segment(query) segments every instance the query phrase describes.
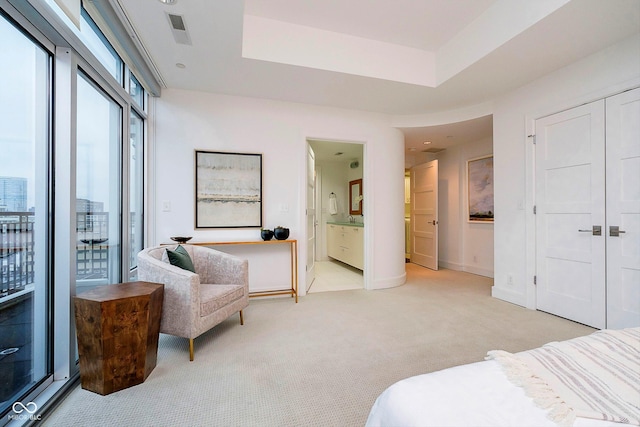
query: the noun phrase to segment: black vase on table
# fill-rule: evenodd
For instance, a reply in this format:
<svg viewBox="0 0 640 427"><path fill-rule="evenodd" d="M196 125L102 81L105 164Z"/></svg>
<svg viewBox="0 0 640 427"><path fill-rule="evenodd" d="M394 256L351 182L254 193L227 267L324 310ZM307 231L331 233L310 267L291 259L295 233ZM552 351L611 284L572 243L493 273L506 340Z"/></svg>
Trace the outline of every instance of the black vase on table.
<svg viewBox="0 0 640 427"><path fill-rule="evenodd" d="M262 229L261 232L261 238L265 241L271 240L273 238L274 234L274 233L272 230L268 229Z"/></svg>
<svg viewBox="0 0 640 427"><path fill-rule="evenodd" d="M288 228L280 227L276 227L274 230L274 235L277 240L285 240L289 237L290 231Z"/></svg>

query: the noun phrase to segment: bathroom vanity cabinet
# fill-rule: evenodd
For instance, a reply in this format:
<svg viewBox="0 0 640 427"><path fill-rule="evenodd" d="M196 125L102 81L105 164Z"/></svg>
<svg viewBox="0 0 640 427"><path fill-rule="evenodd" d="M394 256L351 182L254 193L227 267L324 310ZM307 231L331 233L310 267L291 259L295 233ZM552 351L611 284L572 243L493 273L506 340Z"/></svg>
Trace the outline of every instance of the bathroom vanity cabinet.
<svg viewBox="0 0 640 427"><path fill-rule="evenodd" d="M329 257L340 261L350 265L358 269L363 270L364 266L364 231L363 224L357 223L327 223L327 253Z"/></svg>

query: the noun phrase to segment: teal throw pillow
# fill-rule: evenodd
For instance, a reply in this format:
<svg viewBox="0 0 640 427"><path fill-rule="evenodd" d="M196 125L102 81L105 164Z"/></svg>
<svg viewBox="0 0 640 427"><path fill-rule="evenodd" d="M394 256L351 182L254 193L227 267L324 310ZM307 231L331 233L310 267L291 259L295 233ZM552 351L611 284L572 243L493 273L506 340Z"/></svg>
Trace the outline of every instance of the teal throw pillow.
<svg viewBox="0 0 640 427"><path fill-rule="evenodd" d="M195 273L195 269L192 261L188 253L185 248L180 245L174 250L167 249L167 253L170 264Z"/></svg>

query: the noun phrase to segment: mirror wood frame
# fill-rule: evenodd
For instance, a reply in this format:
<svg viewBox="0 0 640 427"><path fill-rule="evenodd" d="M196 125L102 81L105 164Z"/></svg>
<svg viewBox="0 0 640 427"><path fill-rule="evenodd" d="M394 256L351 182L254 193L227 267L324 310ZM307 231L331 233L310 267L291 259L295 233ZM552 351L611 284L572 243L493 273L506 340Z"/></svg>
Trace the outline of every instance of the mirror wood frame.
<svg viewBox="0 0 640 427"><path fill-rule="evenodd" d="M362 179L358 179L349 182L349 215L362 215L362 199L361 197L363 193L362 190ZM354 200L354 197L358 197L357 204Z"/></svg>

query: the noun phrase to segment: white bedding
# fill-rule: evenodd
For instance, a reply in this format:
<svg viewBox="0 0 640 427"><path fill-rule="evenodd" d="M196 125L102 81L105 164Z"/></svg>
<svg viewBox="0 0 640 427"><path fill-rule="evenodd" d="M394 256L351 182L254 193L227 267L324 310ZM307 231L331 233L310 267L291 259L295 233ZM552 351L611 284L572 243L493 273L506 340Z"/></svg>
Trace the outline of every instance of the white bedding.
<svg viewBox="0 0 640 427"><path fill-rule="evenodd" d="M549 412L537 406L531 398L526 395L524 389L511 383L500 364L494 360L487 360L405 379L393 384L378 397L371 410L366 425L368 427L387 426L400 427L493 426L524 426L541 427L558 425L546 416ZM578 427L622 427L622 423L577 417L573 426Z"/></svg>
<svg viewBox="0 0 640 427"><path fill-rule="evenodd" d="M521 388L512 384L507 378L498 362L492 360L459 366L427 374L411 377L393 384L378 397L372 408L366 425L367 427L388 426L408 427L413 426L533 426L539 427L556 425L546 417L546 412L534 405Z"/></svg>
<svg viewBox="0 0 640 427"><path fill-rule="evenodd" d="M530 426L535 427L558 426L547 417L547 412L535 405L532 399L526 396L524 389L510 382L499 363L493 359L413 377L397 382L384 391L377 399L370 412L366 427L384 426L405 427L487 426L496 427ZM619 427L623 424L584 418L577 418L574 427Z"/></svg>

